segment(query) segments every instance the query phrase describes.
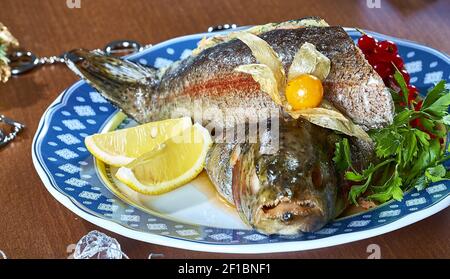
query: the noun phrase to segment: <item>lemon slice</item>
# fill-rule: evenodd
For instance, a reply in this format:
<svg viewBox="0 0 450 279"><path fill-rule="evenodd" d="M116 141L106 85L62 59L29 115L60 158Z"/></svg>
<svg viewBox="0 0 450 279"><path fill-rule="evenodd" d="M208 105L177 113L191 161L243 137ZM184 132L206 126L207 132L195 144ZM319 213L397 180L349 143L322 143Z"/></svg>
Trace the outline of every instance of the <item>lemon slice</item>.
<svg viewBox="0 0 450 279"><path fill-rule="evenodd" d="M139 126L101 134L96 134L85 138L85 144L88 150L98 159L110 165L118 167L124 166L130 163L141 155L150 151L168 139L179 134L187 128L192 127L192 123L189 117L172 119L144 124Z"/></svg>
<svg viewBox="0 0 450 279"><path fill-rule="evenodd" d="M143 155L128 165L120 168L117 172L116 177L131 188L138 192L148 195L157 195L165 193L175 189L185 184L195 178L203 169L207 153L212 143L211 137L208 131L198 124L196 124L174 137L169 139L158 148Z"/></svg>

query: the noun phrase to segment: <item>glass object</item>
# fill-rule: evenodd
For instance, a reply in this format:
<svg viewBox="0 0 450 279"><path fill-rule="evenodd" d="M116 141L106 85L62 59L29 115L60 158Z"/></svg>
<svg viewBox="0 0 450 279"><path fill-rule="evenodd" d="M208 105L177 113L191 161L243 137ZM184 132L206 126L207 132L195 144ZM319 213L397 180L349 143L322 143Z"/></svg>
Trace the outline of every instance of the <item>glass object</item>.
<svg viewBox="0 0 450 279"><path fill-rule="evenodd" d="M74 259L120 259L124 258L128 259L127 255L121 251L120 245L116 239L110 237L105 234L95 230L90 232L86 235L80 239L76 246L74 255L73 256Z"/></svg>

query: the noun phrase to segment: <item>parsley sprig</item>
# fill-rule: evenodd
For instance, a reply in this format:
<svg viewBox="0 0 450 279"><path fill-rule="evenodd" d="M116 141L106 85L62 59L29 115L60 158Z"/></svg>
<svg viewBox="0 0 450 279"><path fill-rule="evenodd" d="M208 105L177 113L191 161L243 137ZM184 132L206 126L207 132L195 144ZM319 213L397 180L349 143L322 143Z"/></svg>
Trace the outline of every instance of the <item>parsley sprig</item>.
<svg viewBox="0 0 450 279"><path fill-rule="evenodd" d="M408 89L402 75L397 71L394 77L402 93L390 90L396 106L396 113L393 124L380 130L373 131L369 134L375 143L376 163L371 163L365 170L357 171L352 164L350 146L346 138L336 144L335 155L333 159L338 169L345 172L345 179L351 182L352 186L348 198L357 205L357 198L363 195L369 199L383 203L391 199L402 200L404 191L414 187L419 190L426 188L431 182L437 182L449 177L443 163L450 157L445 154L445 149L442 144L445 140L450 123L450 116L448 112L450 101L450 93L445 87L445 81L440 82L428 92L419 109L408 101ZM422 123L420 128L412 123Z"/></svg>

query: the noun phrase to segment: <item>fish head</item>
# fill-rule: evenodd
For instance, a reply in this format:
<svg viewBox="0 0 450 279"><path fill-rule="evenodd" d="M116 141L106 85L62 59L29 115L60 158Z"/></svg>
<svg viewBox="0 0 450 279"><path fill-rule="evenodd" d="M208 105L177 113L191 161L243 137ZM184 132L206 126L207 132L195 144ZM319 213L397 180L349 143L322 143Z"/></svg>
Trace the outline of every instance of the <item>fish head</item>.
<svg viewBox="0 0 450 279"><path fill-rule="evenodd" d="M297 123L290 123L280 131L280 147L277 152L270 154L261 153L261 146L256 144L248 144L242 147L240 159L233 168L233 198L238 209L255 229L266 234L279 234L290 235L302 232L311 232L319 230L336 215L338 188L338 177L332 159L337 135L328 130L313 125L304 121Z"/></svg>

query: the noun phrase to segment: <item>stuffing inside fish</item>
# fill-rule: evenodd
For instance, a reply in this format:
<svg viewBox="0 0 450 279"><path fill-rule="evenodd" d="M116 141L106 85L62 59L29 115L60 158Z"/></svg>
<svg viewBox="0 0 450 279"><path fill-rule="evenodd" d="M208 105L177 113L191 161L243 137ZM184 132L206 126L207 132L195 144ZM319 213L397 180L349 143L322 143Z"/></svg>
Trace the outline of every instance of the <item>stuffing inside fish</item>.
<svg viewBox="0 0 450 279"><path fill-rule="evenodd" d="M343 175L336 170L332 160L336 141L345 136L332 130L317 126L305 120L297 120L287 116L273 100L248 73L234 71L239 66L258 63L248 46L233 34L204 41L192 55L162 70L144 67L135 63L107 56L98 51L73 50L67 57L67 64L72 70L99 91L103 96L140 123L184 116L189 116L216 133L216 142L210 150L206 163L206 170L211 180L221 195L236 207L243 221L265 234L293 234L318 230L341 213L347 202ZM381 128L392 122L394 110L392 98L382 80L372 68L342 27L330 27L320 18L309 18L252 28L251 32L268 43L280 59L282 66L287 74L298 49L306 43L312 44L331 61L331 70L324 81L325 99L343 114L365 130ZM217 132L220 128L261 122L269 118L272 125L261 136L250 139L247 127L244 138L239 139L231 135L226 141ZM371 153L371 144L351 137L355 158L367 159ZM270 144L277 143L275 148Z"/></svg>

